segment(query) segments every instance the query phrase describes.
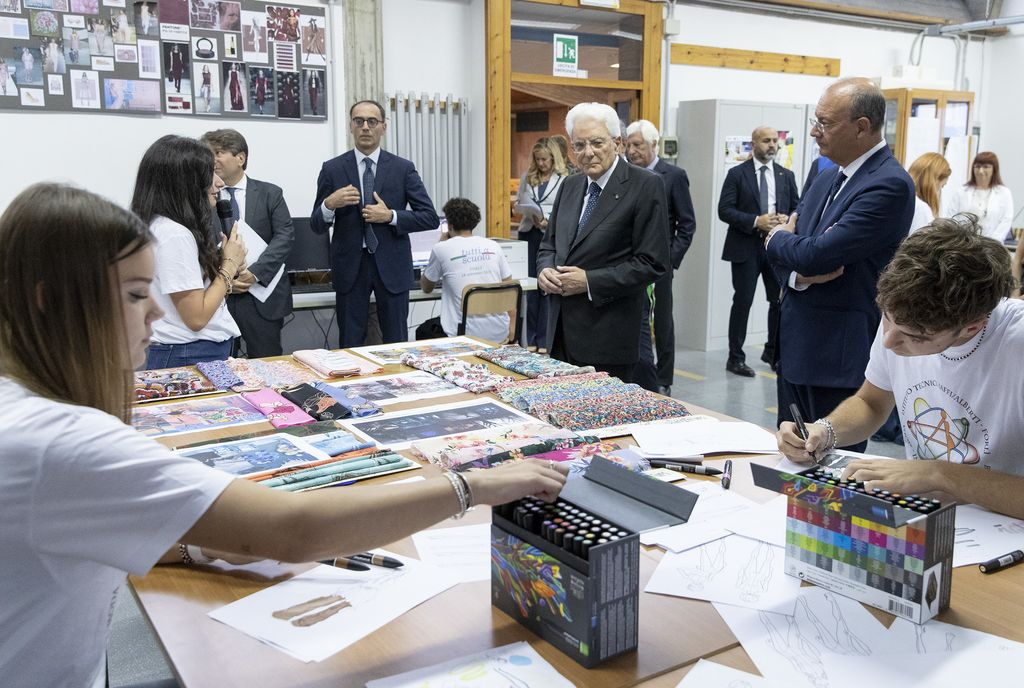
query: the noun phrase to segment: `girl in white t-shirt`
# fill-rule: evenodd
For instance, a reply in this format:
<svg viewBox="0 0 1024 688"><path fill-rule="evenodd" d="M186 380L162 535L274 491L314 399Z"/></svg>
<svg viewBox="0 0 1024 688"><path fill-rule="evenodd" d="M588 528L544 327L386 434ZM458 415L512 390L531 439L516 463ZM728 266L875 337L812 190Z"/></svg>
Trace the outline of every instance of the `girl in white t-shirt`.
<svg viewBox="0 0 1024 688"><path fill-rule="evenodd" d="M230 355L233 342L240 332L225 303L225 295L246 289L256 281L245 266L245 247L234 226L218 250L212 231L212 211L223 183L214 173L214 156L209 147L192 138L170 135L159 139L148 149L139 165L131 209L147 223L155 238L156 274L153 296L165 315L153 324L153 340L144 366L149 369L192 365L202 361L224 360Z"/></svg>
<svg viewBox="0 0 1024 688"><path fill-rule="evenodd" d="M915 211L909 233L931 224L940 211L940 202L942 191L951 174L951 169L945 158L937 153L929 152L921 155L910 165L908 172L915 184L916 200Z"/></svg>
<svg viewBox="0 0 1024 688"><path fill-rule="evenodd" d="M38 184L19 194L0 217L0 392L0 514L0 675L5 686L104 686L104 661L110 610L127 573L144 576L154 564L204 561L213 552L294 562L312 561L363 551L404 537L476 504L500 504L532 493L553 500L564 483L564 471L550 462L531 460L466 475L446 473L402 489L384 485L297 494L268 489L179 456L129 428L132 370L144 360L153 325L163 315L154 297L154 237L138 217L91 193L56 184Z"/></svg>

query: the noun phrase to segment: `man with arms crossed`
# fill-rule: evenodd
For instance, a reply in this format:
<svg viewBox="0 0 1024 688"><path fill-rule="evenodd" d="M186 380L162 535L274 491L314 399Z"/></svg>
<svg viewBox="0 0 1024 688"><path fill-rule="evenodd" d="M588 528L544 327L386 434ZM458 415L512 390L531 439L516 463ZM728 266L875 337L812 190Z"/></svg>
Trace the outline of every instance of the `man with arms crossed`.
<svg viewBox="0 0 1024 688"><path fill-rule="evenodd" d="M848 466L843 477L867 481L869 487L905 494L942 493L959 503L971 503L1018 518L1024 518L1024 462L1019 456L1024 440L1024 370L1019 357L1024 348L1024 301L1006 298L1014 286L1008 253L1000 242L981 236L972 218L965 221L939 219L906 239L879 279L877 300L884 318L873 343L863 386L829 415L807 426L809 439L800 440L793 422L783 422L776 436L780 450L793 461L806 462L839 444L849 445L865 440L886 421L895 404L905 435L908 460L854 460Z"/></svg>
<svg viewBox="0 0 1024 688"><path fill-rule="evenodd" d="M656 174L630 165L616 154L622 136L618 116L609 105L585 102L572 108L566 118L567 132L582 173L565 179L550 215L548 226L537 253L538 286L553 297L549 312L549 350L553 357L576 365L589 365L631 383L639 356L640 327L647 287L670 269L664 186Z"/></svg>
<svg viewBox="0 0 1024 688"><path fill-rule="evenodd" d="M386 130L384 107L375 101L365 100L354 104L350 110L350 128L356 148L324 163L318 181L316 199L310 219L312 231L322 234L334 225L331 247L332 280L335 290L340 346L344 348L364 345L368 326L370 293L374 294L383 343L406 342L409 296L413 275L409 233L439 228L438 216L413 163L380 149L380 141Z"/></svg>

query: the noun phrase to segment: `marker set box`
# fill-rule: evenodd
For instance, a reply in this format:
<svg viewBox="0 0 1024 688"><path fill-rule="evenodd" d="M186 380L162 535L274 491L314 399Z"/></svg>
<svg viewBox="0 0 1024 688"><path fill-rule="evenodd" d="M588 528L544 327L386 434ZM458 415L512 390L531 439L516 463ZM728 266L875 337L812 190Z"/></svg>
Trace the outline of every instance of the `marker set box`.
<svg viewBox="0 0 1024 688"><path fill-rule="evenodd" d="M613 657L636 649L638 640L639 589L639 532L687 521L697 495L642 475L595 455L584 475L570 479L555 505L529 498L494 508L491 532L492 604L584 666L590 669Z"/></svg>
<svg viewBox="0 0 1024 688"><path fill-rule="evenodd" d="M917 623L924 623L949 606L955 529L955 506L911 495L902 495L866 488L862 482L842 480L837 471L815 467L795 474L752 463L755 485L787 495L786 573Z"/></svg>

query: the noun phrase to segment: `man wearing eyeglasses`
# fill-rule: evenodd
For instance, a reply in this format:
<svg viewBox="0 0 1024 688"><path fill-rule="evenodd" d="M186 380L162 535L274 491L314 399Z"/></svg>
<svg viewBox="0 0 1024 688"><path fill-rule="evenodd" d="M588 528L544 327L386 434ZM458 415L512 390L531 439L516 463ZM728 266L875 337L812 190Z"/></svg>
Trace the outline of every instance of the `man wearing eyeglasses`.
<svg viewBox="0 0 1024 688"><path fill-rule="evenodd" d="M640 326L647 286L669 271L670 257L665 191L658 174L629 165L617 155L622 131L616 112L608 105L585 102L572 108L566 118L567 132L582 173L566 178L555 202L537 256L538 285L553 298L549 312L548 347L553 357L578 365L590 365L630 383L639 357Z"/></svg>
<svg viewBox="0 0 1024 688"><path fill-rule="evenodd" d="M821 418L832 412L841 401L855 393L863 382L872 341L881 319L875 300L877 278L907 234L913 217L915 192L913 181L892 155L882 136L886 102L879 88L864 78L841 79L825 90L816 107L811 132L821 150L836 166L820 173L787 223L773 228L764 240L767 254L783 286L781 302L778 384L779 423L793 420L788 407L794 402L804 418ZM863 452L866 441L845 448Z"/></svg>
<svg viewBox="0 0 1024 688"><path fill-rule="evenodd" d="M413 163L380 149L380 141L387 128L383 106L371 99L356 102L350 109L350 130L355 141L355 148L324 163L318 179L316 199L311 216L311 230L321 234L334 227L331 248L332 281L335 290L340 347L362 346L366 337L370 294L374 294L383 343L406 342L409 294L413 271L409 233L435 229L439 226L438 216Z"/></svg>

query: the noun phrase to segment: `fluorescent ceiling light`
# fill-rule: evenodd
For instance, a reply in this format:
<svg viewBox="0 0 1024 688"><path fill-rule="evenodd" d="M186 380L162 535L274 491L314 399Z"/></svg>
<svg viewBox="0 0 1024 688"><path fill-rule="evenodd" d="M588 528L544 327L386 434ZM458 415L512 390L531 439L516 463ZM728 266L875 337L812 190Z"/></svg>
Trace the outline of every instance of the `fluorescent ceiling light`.
<svg viewBox="0 0 1024 688"><path fill-rule="evenodd" d="M511 25L517 27L544 29L560 30L569 31L578 29L581 25L560 22L528 20L516 19L512 19Z"/></svg>
<svg viewBox="0 0 1024 688"><path fill-rule="evenodd" d="M642 41L643 37L639 34L616 30L617 31L610 32L609 35L621 38L638 41Z"/></svg>

